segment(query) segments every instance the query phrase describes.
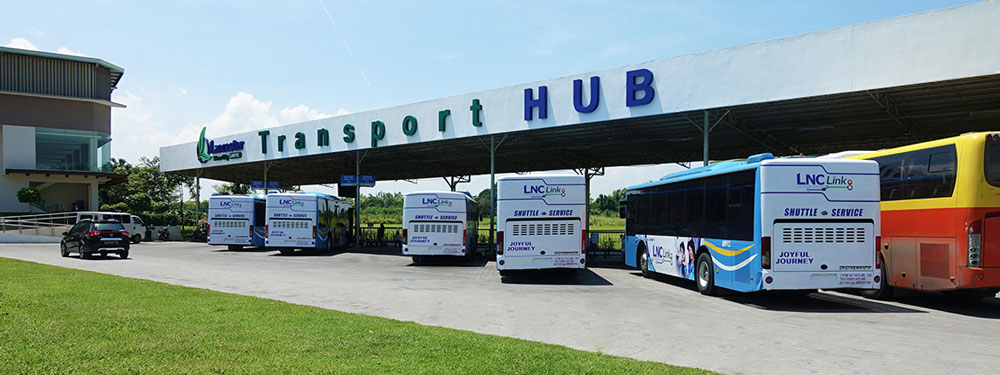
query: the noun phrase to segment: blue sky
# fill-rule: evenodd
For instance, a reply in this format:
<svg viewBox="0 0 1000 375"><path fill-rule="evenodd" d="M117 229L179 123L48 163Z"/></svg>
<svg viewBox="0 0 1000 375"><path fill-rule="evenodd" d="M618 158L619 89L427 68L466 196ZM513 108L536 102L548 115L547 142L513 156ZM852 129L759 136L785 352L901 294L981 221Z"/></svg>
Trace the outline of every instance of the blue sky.
<svg viewBox="0 0 1000 375"><path fill-rule="evenodd" d="M157 156L159 146L194 141L201 127L209 124L217 135L353 112L369 110L727 47L962 4L970 1L632 1L284 1L194 1L134 2L93 0L89 1L7 1L0 5L0 45L99 57L127 70L112 99L129 107L112 111L112 155L134 162L141 156ZM608 176L594 179L595 194L659 177L677 167L647 166L609 169ZM376 190L405 191L447 188L438 178L409 182L380 182ZM488 186L488 175L459 188L476 192Z"/></svg>

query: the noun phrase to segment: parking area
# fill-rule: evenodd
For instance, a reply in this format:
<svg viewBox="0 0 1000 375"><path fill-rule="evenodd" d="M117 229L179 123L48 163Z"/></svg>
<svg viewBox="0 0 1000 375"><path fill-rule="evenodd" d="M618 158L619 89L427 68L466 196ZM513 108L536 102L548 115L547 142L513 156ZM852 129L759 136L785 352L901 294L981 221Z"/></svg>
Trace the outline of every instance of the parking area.
<svg viewBox="0 0 1000 375"><path fill-rule="evenodd" d="M236 252L197 243L145 243L133 246L130 260L112 256L90 260L60 257L56 244L0 245L0 256L35 262L272 299L382 317L564 345L580 349L733 373L895 373L992 372L1000 352L1000 300L965 301L933 295L905 296L895 302L879 302L844 293L820 292L801 298L761 295L734 295L718 298L700 296L689 281L644 279L635 271L612 265L592 267L572 279L545 273L501 280L493 263L480 260L472 264L445 262L416 265L409 258L392 254L343 252L282 256L274 251L249 250Z"/></svg>

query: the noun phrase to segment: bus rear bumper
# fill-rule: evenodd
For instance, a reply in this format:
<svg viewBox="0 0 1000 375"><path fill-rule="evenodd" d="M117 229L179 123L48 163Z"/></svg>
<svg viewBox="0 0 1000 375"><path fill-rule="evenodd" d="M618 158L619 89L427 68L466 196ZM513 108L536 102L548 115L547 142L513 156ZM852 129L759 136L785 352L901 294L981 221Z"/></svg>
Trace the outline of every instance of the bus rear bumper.
<svg viewBox="0 0 1000 375"><path fill-rule="evenodd" d="M412 256L454 256L459 257L467 255L464 248L453 249L435 248L412 247L405 246L403 248L403 255Z"/></svg>
<svg viewBox="0 0 1000 375"><path fill-rule="evenodd" d="M830 272L781 272L765 271L762 275L762 290L797 290L820 289L878 289L881 281L876 281L876 277L880 277L880 272L874 271Z"/></svg>
<svg viewBox="0 0 1000 375"><path fill-rule="evenodd" d="M995 288L1000 288L1000 268L959 267L959 275L960 289Z"/></svg>
<svg viewBox="0 0 1000 375"><path fill-rule="evenodd" d="M511 257L497 256L497 270L523 270L554 269L560 268L569 269L582 269L586 267L586 261L585 256L581 254L575 255L545 256L521 256Z"/></svg>

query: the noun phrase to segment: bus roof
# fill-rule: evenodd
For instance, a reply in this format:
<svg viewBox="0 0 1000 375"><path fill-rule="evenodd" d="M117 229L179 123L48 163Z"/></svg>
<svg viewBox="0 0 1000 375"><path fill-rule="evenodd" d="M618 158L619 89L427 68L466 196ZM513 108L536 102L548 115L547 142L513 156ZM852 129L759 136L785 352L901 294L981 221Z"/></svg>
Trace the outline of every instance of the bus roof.
<svg viewBox="0 0 1000 375"><path fill-rule="evenodd" d="M404 198L413 195L420 195L433 194L439 196L453 198L465 198L466 200L475 201L475 198L472 197L470 193L464 191L458 192L460 191L417 191L404 194Z"/></svg>
<svg viewBox="0 0 1000 375"><path fill-rule="evenodd" d="M763 153L750 156L745 160L726 161L674 173L664 176L660 180L632 186L628 187L627 190L631 190L688 180L702 177L721 174L743 170L755 168L764 160L775 159L771 153Z"/></svg>
<svg viewBox="0 0 1000 375"><path fill-rule="evenodd" d="M293 195L309 195L327 199L336 200L346 200L341 198L327 194L323 193L315 192L287 192L283 193L272 193L268 195L286 195L284 196Z"/></svg>
<svg viewBox="0 0 1000 375"><path fill-rule="evenodd" d="M884 149L864 154L849 156L846 158L853 159L868 159L881 156L924 149L932 147L947 145L957 143L964 140L971 139L983 136L987 134L998 133L998 131L991 131L989 132L974 132L966 133L956 136L929 141L888 149Z"/></svg>

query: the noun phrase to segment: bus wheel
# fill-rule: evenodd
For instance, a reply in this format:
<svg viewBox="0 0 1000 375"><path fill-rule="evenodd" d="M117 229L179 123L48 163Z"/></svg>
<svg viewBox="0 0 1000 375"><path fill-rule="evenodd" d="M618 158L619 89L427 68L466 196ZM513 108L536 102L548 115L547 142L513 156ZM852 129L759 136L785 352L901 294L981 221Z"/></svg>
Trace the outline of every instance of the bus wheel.
<svg viewBox="0 0 1000 375"><path fill-rule="evenodd" d="M243 250L243 246L239 245L228 245L228 250L231 251L239 251Z"/></svg>
<svg viewBox="0 0 1000 375"><path fill-rule="evenodd" d="M423 257L421 256L412 256L412 262L416 264L422 263L423 261Z"/></svg>
<svg viewBox="0 0 1000 375"><path fill-rule="evenodd" d="M714 268L709 253L703 253L698 257L695 279L699 292L704 295L717 295L717 290L714 284Z"/></svg>
<svg viewBox="0 0 1000 375"><path fill-rule="evenodd" d="M871 299L884 300L890 300L893 296L893 287L889 285L887 275L886 266L883 259L882 261L880 287L877 289L860 291L864 297Z"/></svg>
<svg viewBox="0 0 1000 375"><path fill-rule="evenodd" d="M648 278L652 277L652 273L649 269L649 259L648 254L645 249L645 247L641 247L640 251L638 264L641 271L643 277Z"/></svg>

